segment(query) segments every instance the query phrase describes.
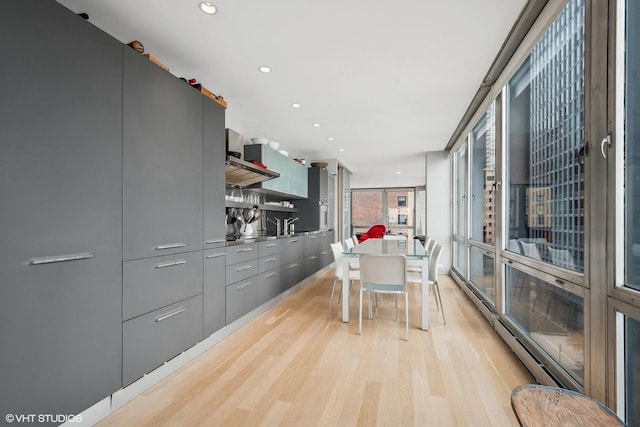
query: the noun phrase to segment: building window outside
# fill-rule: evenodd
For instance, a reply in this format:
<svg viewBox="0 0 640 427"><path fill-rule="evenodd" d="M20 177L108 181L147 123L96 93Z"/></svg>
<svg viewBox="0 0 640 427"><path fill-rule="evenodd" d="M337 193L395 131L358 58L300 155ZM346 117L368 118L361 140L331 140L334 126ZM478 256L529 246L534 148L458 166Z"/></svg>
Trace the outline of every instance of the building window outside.
<svg viewBox="0 0 640 427"><path fill-rule="evenodd" d="M507 122L508 126L507 144L508 160L507 173L509 204L507 214L508 238L536 246L536 251L523 255L538 258L542 261L580 272L584 271L584 166L580 160L580 153L584 143L584 0L571 0L546 32L508 84Z"/></svg>
<svg viewBox="0 0 640 427"><path fill-rule="evenodd" d="M495 223L490 214L494 209L493 194L495 179L495 103L492 103L471 132L471 184L471 229L470 238L475 241L494 245Z"/></svg>
<svg viewBox="0 0 640 427"><path fill-rule="evenodd" d="M455 211L454 234L462 238L466 238L465 224L466 200L466 167L466 148L468 140L454 153L454 160L455 180L454 184L455 198Z"/></svg>

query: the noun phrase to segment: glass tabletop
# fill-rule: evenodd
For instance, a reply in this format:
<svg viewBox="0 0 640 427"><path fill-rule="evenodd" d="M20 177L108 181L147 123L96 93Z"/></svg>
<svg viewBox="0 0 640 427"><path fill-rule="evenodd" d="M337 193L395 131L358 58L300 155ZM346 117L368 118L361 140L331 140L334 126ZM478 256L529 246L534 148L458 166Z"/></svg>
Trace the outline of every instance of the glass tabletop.
<svg viewBox="0 0 640 427"><path fill-rule="evenodd" d="M423 258L427 257L426 251L420 240L416 239L406 240L389 240L374 238L368 239L361 243L350 249L345 249L343 255L347 257L352 256L358 256L361 254L385 254L404 255L410 258Z"/></svg>

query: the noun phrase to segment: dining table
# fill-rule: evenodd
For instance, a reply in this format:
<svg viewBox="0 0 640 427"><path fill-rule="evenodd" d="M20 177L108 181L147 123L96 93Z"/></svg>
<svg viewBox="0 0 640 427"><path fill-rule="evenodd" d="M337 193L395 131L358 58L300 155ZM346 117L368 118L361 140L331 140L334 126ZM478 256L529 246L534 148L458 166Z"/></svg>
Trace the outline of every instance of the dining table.
<svg viewBox="0 0 640 427"><path fill-rule="evenodd" d="M428 278L428 262L429 258L424 246L419 239L403 240L390 240L374 238L370 238L352 248L343 250L343 277L349 277L349 269L359 268L359 256L362 254L385 255L405 255L407 262L407 268L420 267L421 275L421 330L429 330ZM343 301L342 310L342 318L343 322L349 322L350 316L349 308L350 304L349 298L350 296L350 286L342 286L342 297Z"/></svg>

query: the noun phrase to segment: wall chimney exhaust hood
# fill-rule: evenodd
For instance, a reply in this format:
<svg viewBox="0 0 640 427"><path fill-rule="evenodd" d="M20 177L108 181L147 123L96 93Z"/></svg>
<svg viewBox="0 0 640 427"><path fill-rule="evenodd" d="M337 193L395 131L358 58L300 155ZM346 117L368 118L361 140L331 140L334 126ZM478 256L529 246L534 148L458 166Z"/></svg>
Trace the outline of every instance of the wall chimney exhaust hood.
<svg viewBox="0 0 640 427"><path fill-rule="evenodd" d="M225 170L226 184L236 186L242 187L276 178L277 178L281 175L277 172L272 170L262 168L250 163L232 156L228 156L225 165Z"/></svg>

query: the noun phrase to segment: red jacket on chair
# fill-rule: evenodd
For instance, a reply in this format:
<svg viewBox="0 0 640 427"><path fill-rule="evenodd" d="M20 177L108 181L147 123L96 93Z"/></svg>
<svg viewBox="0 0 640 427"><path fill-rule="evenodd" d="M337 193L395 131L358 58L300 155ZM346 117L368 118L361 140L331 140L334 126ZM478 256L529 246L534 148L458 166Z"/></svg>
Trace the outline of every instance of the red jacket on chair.
<svg viewBox="0 0 640 427"><path fill-rule="evenodd" d="M360 235L359 240L360 243L370 238L383 238L384 235L386 231L386 227L384 225L378 224L373 226L368 230L368 231Z"/></svg>

